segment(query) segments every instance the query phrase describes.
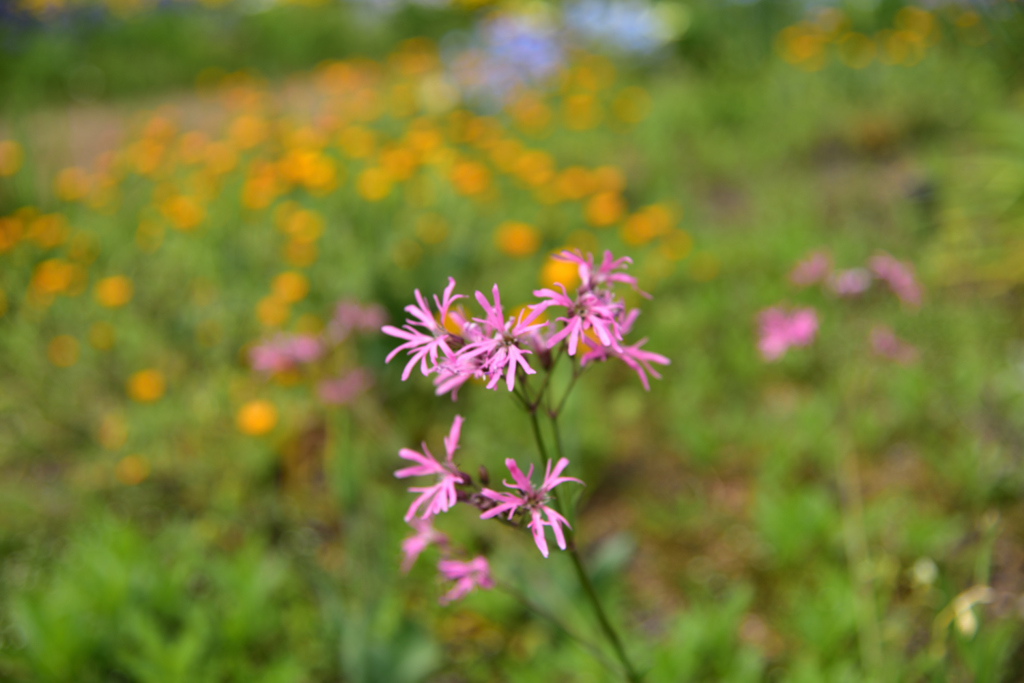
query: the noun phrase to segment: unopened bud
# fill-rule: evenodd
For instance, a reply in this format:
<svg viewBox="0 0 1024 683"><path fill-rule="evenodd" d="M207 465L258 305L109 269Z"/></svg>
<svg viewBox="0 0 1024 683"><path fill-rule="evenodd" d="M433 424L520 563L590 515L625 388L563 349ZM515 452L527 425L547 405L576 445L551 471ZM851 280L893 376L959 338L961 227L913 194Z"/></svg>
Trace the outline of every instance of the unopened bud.
<svg viewBox="0 0 1024 683"><path fill-rule="evenodd" d="M478 470L478 475L481 482L484 486L489 486L490 481L489 477L489 473L485 466L481 465Z"/></svg>
<svg viewBox="0 0 1024 683"><path fill-rule="evenodd" d="M472 478L469 474L459 471L460 480L460 484L467 486L473 486L473 482Z"/></svg>

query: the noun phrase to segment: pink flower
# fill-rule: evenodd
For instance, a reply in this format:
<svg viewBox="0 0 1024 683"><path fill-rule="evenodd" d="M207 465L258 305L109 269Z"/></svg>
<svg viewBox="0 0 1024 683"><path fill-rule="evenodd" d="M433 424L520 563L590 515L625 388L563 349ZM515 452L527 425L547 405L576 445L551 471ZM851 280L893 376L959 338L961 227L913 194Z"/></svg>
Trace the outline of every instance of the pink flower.
<svg viewBox="0 0 1024 683"><path fill-rule="evenodd" d="M638 374L645 391L650 391L649 381L647 377L648 373L659 380L662 376L651 367L651 363L667 365L671 362L668 358L660 354L642 350L648 339L644 338L631 346L623 346L618 349L588 344L589 351L581 357L581 365L594 361L604 361L611 357L619 359Z"/></svg>
<svg viewBox="0 0 1024 683"><path fill-rule="evenodd" d="M898 338L890 327L878 325L871 330L870 341L873 352L879 356L906 365L910 364L916 361L918 357L918 350L912 345Z"/></svg>
<svg viewBox="0 0 1024 683"><path fill-rule="evenodd" d="M628 257L614 258L611 251L605 250L601 264L595 267L593 256L589 252L585 258L577 248L573 250L564 250L553 256L553 259L577 264L578 274L581 282L580 289L585 290L609 286L616 282L626 284L639 292L635 278L623 272L615 272L623 271L632 263L632 259ZM643 296L650 298L646 293L640 292Z"/></svg>
<svg viewBox="0 0 1024 683"><path fill-rule="evenodd" d="M447 536L434 528L430 519L414 519L409 522L415 531L414 535L408 537L402 541L401 546L404 557L401 567L403 573L407 573L411 568L420 554L428 547L434 544L443 546L447 544Z"/></svg>
<svg viewBox="0 0 1024 683"><path fill-rule="evenodd" d="M485 319L473 318L474 322L480 325L483 331L477 340L466 345L458 355L463 363L479 358L479 363L474 366L474 374L479 373L488 379L487 389L494 389L504 373L508 390L513 391L517 368L521 368L527 376L536 373L526 361L525 355L533 352L527 349L527 337L547 323L533 324L541 310L534 310L527 315L525 308L516 318L504 319L498 287L495 283L492 292L494 300L493 306L481 292L475 292L477 301L485 311Z"/></svg>
<svg viewBox="0 0 1024 683"><path fill-rule="evenodd" d="M323 347L316 337L309 335L279 335L250 349L249 357L252 368L260 373L271 374L287 371L304 364L311 363L319 359L323 352Z"/></svg>
<svg viewBox="0 0 1024 683"><path fill-rule="evenodd" d="M837 272L828 278L827 284L830 290L837 295L843 297L855 297L865 292L870 288L872 281L872 277L870 272L862 268L854 268Z"/></svg>
<svg viewBox="0 0 1024 683"><path fill-rule="evenodd" d="M922 290L915 278L912 265L900 261L888 254L883 253L872 257L869 261L869 267L879 279L885 281L893 293L904 303L915 308L921 306L922 296Z"/></svg>
<svg viewBox="0 0 1024 683"><path fill-rule="evenodd" d="M420 519L424 519L448 510L457 503L455 486L462 482L462 476L453 463L453 456L458 444L463 418L456 415L448 435L443 441L447 457L444 463L439 463L423 443L423 453L404 448L399 451L399 456L417 464L395 471L395 477L400 478L419 476L437 476L436 484L423 487L410 487L408 491L420 494L410 506L404 518L407 522L413 518L420 507L425 507Z"/></svg>
<svg viewBox="0 0 1024 683"><path fill-rule="evenodd" d="M544 479L540 487L535 489L530 481L533 471L533 464L529 468L528 473L524 476L514 459L508 458L505 463L513 478L513 483L503 482L506 487L517 490L519 493L499 492L488 489L482 490L481 495L495 502L495 506L480 514L480 519L487 519L506 513L510 521L518 511L530 516L530 520L527 525L541 554L546 558L549 554L544 526L550 526L560 549L565 550L566 544L562 525L571 528L566 519L548 505L553 487L565 482L584 483L579 479L560 476L569 463L568 459L562 457L552 469L552 461L548 461Z"/></svg>
<svg viewBox="0 0 1024 683"><path fill-rule="evenodd" d="M780 308L774 307L762 311L758 317L760 337L758 345L763 358L767 361L772 361L781 357L790 346L798 347L809 345L816 335L818 324L816 312L809 308L797 310L788 314Z"/></svg>
<svg viewBox="0 0 1024 683"><path fill-rule="evenodd" d="M569 356L575 356L581 339L587 330L593 330L603 346L618 347L618 342L622 340L619 319L625 312L625 305L620 301L616 300L610 291L579 289L575 300L569 297L564 287L558 283L561 293L547 288L534 291L534 295L545 299L535 308L538 312L553 306L565 307L570 315L558 318L565 326L548 339L548 348L552 348L565 338L567 342Z"/></svg>
<svg viewBox="0 0 1024 683"><path fill-rule="evenodd" d="M382 332L406 341L390 352L384 362L389 362L395 355L404 350L410 353L411 358L403 370L402 381L407 380L413 368L418 362L422 373L425 377L437 363L439 352L451 357L452 351L448 344L448 335L443 323L453 302L464 295L452 295L455 285L455 280L449 277L449 285L445 288L441 301L434 295L434 302L439 311L438 320L431 313L429 305L418 289L414 291L417 304L404 307L407 313L411 316L401 328L388 325L381 328Z"/></svg>
<svg viewBox="0 0 1024 683"><path fill-rule="evenodd" d="M815 251L796 264L788 276L793 284L804 287L823 281L828 275L831 270L831 259L825 251Z"/></svg>
<svg viewBox="0 0 1024 683"><path fill-rule="evenodd" d="M347 405L357 396L373 385L373 377L368 371L362 368L356 368L347 374L333 379L327 379L318 383L317 392L320 399L325 403L335 405Z"/></svg>
<svg viewBox="0 0 1024 683"><path fill-rule="evenodd" d="M327 336L331 341L338 343L344 340L353 332L367 332L379 329L386 321L386 313L379 305L371 304L364 306L354 301L347 300L338 303L333 316L327 327Z"/></svg>
<svg viewBox="0 0 1024 683"><path fill-rule="evenodd" d="M475 588L490 589L494 586L487 560L480 555L467 562L449 559L438 561L438 570L445 579L455 582L454 586L439 600L440 604L445 605L463 597Z"/></svg>

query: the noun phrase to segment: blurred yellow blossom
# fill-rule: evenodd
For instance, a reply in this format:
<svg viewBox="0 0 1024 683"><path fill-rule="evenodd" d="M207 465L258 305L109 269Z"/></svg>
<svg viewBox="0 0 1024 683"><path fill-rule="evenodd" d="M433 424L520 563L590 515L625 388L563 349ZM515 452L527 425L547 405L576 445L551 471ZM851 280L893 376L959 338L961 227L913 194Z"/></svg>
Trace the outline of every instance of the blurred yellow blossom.
<svg viewBox="0 0 1024 683"><path fill-rule="evenodd" d="M850 32L840 38L837 45L840 59L844 65L856 69L861 69L871 64L875 57L876 51L875 41L863 34Z"/></svg>
<svg viewBox="0 0 1024 683"><path fill-rule="evenodd" d="M485 191L490 185L490 173L486 167L479 163L470 161L463 161L456 164L452 169L450 178L453 186L461 194L470 196L479 194Z"/></svg>
<svg viewBox="0 0 1024 683"><path fill-rule="evenodd" d="M570 290L578 286L579 282L578 272L576 264L549 258L543 265L540 275L540 281L543 286L548 287L552 287L558 282Z"/></svg>
<svg viewBox="0 0 1024 683"><path fill-rule="evenodd" d="M21 145L12 140L0 140L0 177L9 177L14 175L21 168L23 157L23 153Z"/></svg>
<svg viewBox="0 0 1024 683"><path fill-rule="evenodd" d="M596 227L607 227L617 222L623 217L626 208L624 200L618 192L606 191L594 195L587 203L585 209L585 216L588 223Z"/></svg>
<svg viewBox="0 0 1024 683"><path fill-rule="evenodd" d="M507 221L498 226L494 238L496 244L501 251L507 255L517 257L529 256L537 251L540 245L541 239L537 229L525 223L513 221Z"/></svg>
<svg viewBox="0 0 1024 683"><path fill-rule="evenodd" d="M115 477L121 483L128 486L133 486L139 484L149 477L149 465L141 456L133 454L124 457L117 464L115 468Z"/></svg>
<svg viewBox="0 0 1024 683"><path fill-rule="evenodd" d="M288 304L273 296L269 296L259 301L256 309L257 317L262 325L266 327L277 327L284 323L288 318L290 311Z"/></svg>
<svg viewBox="0 0 1024 683"><path fill-rule="evenodd" d="M357 182L357 190L362 197L368 201L374 202L379 201L387 197L391 191L391 179L385 170L379 167L371 167L364 170L360 175Z"/></svg>
<svg viewBox="0 0 1024 683"><path fill-rule="evenodd" d="M55 181L55 191L59 199L70 202L79 200L86 196L89 190L89 180L87 175L81 168L66 168L59 172Z"/></svg>
<svg viewBox="0 0 1024 683"><path fill-rule="evenodd" d="M159 370L147 369L135 373L128 379L127 388L129 396L134 400L140 402L154 402L161 398L165 391L165 378Z"/></svg>
<svg viewBox="0 0 1024 683"><path fill-rule="evenodd" d="M100 304L106 307L113 308L122 306L126 304L131 300L133 293L133 286L131 280L123 276L112 276L101 279L95 284L95 297Z"/></svg>
<svg viewBox="0 0 1024 683"><path fill-rule="evenodd" d="M292 271L286 271L276 276L273 281L272 286L272 290L275 297L284 302L289 303L294 303L301 300L308 294L309 288L309 283L307 279L303 274Z"/></svg>
<svg viewBox="0 0 1024 683"><path fill-rule="evenodd" d="M242 433L252 436L258 436L268 433L276 426L278 419L278 411L273 404L265 400L253 400L243 405L236 414L236 426Z"/></svg>
<svg viewBox="0 0 1024 683"><path fill-rule="evenodd" d="M165 200L161 205L161 211L174 227L183 231L193 230L201 224L205 218L205 210L194 197L179 195Z"/></svg>
<svg viewBox="0 0 1024 683"><path fill-rule="evenodd" d="M34 270L31 282L32 289L41 294L55 294L66 290L71 284L75 271L73 266L60 259L48 259L38 264Z"/></svg>
<svg viewBox="0 0 1024 683"><path fill-rule="evenodd" d="M97 435L100 445L107 450L118 450L126 443L128 434L128 426L123 415L119 412L110 412L103 416Z"/></svg>

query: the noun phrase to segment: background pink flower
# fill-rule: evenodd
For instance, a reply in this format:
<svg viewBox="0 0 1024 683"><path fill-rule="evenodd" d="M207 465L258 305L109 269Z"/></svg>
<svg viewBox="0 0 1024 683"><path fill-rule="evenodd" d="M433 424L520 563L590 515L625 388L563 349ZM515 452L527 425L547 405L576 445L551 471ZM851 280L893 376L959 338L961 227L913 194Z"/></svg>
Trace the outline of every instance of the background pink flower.
<svg viewBox="0 0 1024 683"><path fill-rule="evenodd" d="M761 312L758 317L760 339L758 346L764 360L773 361L781 357L789 348L809 345L814 340L818 327L817 313L811 308L799 309L789 313L778 307L772 307Z"/></svg>

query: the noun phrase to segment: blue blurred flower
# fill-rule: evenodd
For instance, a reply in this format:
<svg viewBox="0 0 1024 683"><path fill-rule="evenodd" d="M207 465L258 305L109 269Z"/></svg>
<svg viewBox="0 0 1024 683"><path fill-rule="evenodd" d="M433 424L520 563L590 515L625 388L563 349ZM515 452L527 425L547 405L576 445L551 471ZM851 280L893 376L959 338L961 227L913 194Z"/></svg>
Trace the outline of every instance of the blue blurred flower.
<svg viewBox="0 0 1024 683"><path fill-rule="evenodd" d="M564 22L569 31L584 41L626 52L644 54L651 53L678 35L678 28L651 5L641 0L579 0L566 6L564 13Z"/></svg>

